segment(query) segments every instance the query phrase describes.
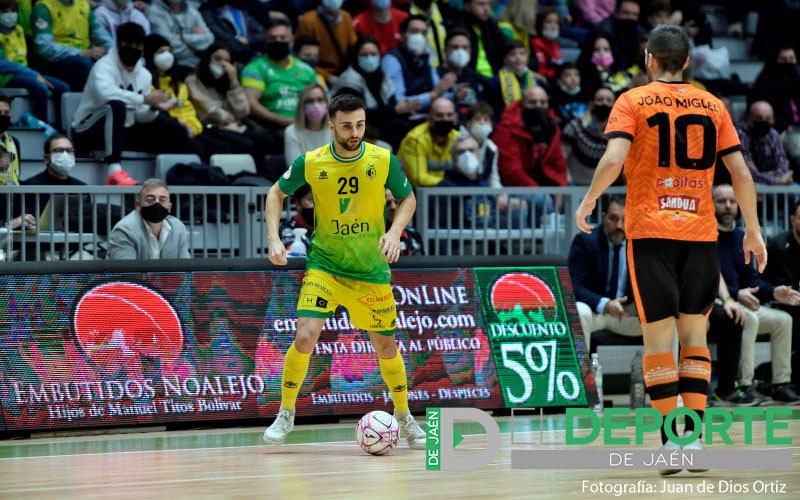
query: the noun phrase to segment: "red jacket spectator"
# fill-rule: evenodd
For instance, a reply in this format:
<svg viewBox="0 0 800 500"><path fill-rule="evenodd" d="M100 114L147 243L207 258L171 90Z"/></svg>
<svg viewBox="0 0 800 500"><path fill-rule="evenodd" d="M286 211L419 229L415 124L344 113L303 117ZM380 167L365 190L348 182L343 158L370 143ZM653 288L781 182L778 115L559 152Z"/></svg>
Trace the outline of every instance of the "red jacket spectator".
<svg viewBox="0 0 800 500"><path fill-rule="evenodd" d="M551 80L555 77L556 67L563 62L561 48L557 40L548 40L541 36L536 36L531 39L531 51L537 61L535 72Z"/></svg>
<svg viewBox="0 0 800 500"><path fill-rule="evenodd" d="M553 116L548 117L554 131L550 140L539 142L534 142L534 136L525 126L522 119L522 108L521 101L515 101L504 111L491 139L497 144L499 152L498 166L502 184L506 186L567 186L567 169L561 145L561 133Z"/></svg>
<svg viewBox="0 0 800 500"><path fill-rule="evenodd" d="M378 41L381 52L381 56L396 48L402 40L402 36L400 32L400 24L408 17L408 13L392 7L387 10L392 14L388 22L382 23L376 21L375 17L374 6L356 15L353 21L353 25L357 33L361 35L370 35Z"/></svg>

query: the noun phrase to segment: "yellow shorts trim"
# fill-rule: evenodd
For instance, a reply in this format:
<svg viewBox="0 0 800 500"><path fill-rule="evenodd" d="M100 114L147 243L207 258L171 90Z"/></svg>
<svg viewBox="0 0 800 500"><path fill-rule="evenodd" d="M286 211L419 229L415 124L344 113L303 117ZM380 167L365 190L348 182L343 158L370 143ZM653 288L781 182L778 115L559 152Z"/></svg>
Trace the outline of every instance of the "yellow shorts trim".
<svg viewBox="0 0 800 500"><path fill-rule="evenodd" d="M369 283L333 275L317 269L309 269L304 276L297 307L297 317L332 318L337 306L342 305L348 310L351 323L359 329L376 332L383 335L394 335L396 328L396 306L390 284L381 284Z"/></svg>

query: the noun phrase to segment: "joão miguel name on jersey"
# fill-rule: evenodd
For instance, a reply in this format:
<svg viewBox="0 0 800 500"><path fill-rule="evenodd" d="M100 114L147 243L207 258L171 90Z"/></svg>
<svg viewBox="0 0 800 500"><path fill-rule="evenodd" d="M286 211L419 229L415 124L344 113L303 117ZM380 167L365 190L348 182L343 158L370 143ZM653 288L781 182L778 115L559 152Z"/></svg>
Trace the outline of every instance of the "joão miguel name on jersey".
<svg viewBox="0 0 800 500"><path fill-rule="evenodd" d="M635 104L642 106L650 106L657 105L674 106L678 108L700 108L707 109L716 113L720 111L717 104L706 100L701 97L690 97L682 98L667 96L661 96L657 93L655 96L645 95L640 96L639 102Z"/></svg>

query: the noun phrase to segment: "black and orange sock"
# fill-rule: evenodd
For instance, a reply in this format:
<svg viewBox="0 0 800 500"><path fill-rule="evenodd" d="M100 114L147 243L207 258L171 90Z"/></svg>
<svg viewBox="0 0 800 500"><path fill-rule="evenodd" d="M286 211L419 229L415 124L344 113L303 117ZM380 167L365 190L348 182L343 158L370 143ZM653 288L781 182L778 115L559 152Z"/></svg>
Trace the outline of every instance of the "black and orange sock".
<svg viewBox="0 0 800 500"><path fill-rule="evenodd" d="M681 348L679 363L679 390L685 407L694 410L702 420L706 405L711 369L711 362L709 349L705 346L686 346ZM687 417L685 425L685 431L694 431L694 422Z"/></svg>
<svg viewBox="0 0 800 500"><path fill-rule="evenodd" d="M650 395L652 407L658 411L664 418L677 407L678 383L678 373L673 355L670 351L660 353L646 354L643 359L643 368L645 384ZM662 424L662 444L666 442L666 432Z"/></svg>

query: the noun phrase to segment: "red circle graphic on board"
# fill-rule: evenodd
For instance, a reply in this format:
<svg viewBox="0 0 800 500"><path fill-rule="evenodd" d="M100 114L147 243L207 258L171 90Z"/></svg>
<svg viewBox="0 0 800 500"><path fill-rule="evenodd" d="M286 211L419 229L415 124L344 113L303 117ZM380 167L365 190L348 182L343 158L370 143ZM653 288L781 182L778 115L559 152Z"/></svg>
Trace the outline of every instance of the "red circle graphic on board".
<svg viewBox="0 0 800 500"><path fill-rule="evenodd" d="M174 364L180 356L183 344L183 333L179 319L174 309L164 297L152 290L139 284L120 282L113 282L100 285L86 292L77 303L74 314L74 329L78 342L85 353L91 357L101 351L108 349L120 350L127 355L137 354L158 359L170 365Z"/></svg>
<svg viewBox="0 0 800 500"><path fill-rule="evenodd" d="M528 273L509 273L499 277L492 286L490 294L490 300L493 308L501 320L510 319L509 315L520 314L526 314L526 319L531 320L530 313L540 311L550 313L542 320L553 320L556 306L556 301L553 293L549 286L541 279Z"/></svg>

